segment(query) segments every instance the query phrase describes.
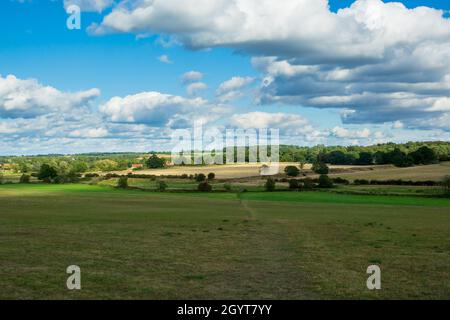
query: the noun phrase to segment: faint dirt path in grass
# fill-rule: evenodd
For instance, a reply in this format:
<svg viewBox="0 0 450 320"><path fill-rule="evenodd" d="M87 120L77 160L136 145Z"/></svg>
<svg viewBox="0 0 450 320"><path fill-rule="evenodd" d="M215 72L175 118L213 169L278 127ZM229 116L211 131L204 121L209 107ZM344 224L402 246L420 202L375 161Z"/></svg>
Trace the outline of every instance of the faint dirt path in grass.
<svg viewBox="0 0 450 320"><path fill-rule="evenodd" d="M250 220L251 219L255 219L256 215L256 211L248 205L247 201L246 201L242 199L242 195L239 193L237 193L237 198L238 196L239 202L240 204L249 215Z"/></svg>
<svg viewBox="0 0 450 320"><path fill-rule="evenodd" d="M242 195L238 193L237 196L243 212L248 214L244 221L247 227L242 234L245 241L245 249L241 252L243 260L245 261L245 271L247 279L244 283L245 287L252 288L250 295L243 298L276 299L308 299L317 298L316 292L312 290L311 281L311 275L305 271L302 260L297 248L293 247L294 242L292 230L293 226L283 220L268 218L260 215L259 211L261 203L242 199ZM306 238L311 236L309 233Z"/></svg>

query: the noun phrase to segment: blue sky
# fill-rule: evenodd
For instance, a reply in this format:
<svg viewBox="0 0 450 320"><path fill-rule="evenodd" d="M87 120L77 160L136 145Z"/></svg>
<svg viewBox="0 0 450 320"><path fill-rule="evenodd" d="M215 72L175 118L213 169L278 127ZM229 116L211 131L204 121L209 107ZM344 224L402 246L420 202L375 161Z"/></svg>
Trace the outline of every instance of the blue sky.
<svg viewBox="0 0 450 320"><path fill-rule="evenodd" d="M367 144L388 141L429 140L450 140L450 72L447 46L450 42L448 15L449 1L401 1L407 8L397 8L376 0L360 0L348 11L337 11L350 6L355 1L329 0L330 12L326 7L326 0L291 0L280 2L253 7L250 0L242 11L220 0L200 11L194 0L191 6L181 6L179 0L174 0L170 8L154 3L153 14L138 21L136 14L144 11L152 5L149 1L129 1L125 4L111 0L7 0L0 3L0 136L0 154L27 154L52 152L125 151L141 151L153 149L170 149L167 140L171 130L192 125L193 119L203 119L208 126L222 128L272 127L281 129L284 142L302 145L325 144ZM71 2L81 6L81 30L68 30L66 8ZM183 81L182 76L190 70L202 74ZM383 21L399 21L405 34L394 32L398 26ZM418 11L417 5L444 11ZM267 14L267 23L259 21L262 14ZM247 23L241 32L239 24L243 20ZM231 14L223 17L224 5ZM296 4L294 11L282 8ZM236 0L236 6L240 6L246 0ZM296 14L302 23L296 26ZM428 50L437 56L427 57Z"/></svg>

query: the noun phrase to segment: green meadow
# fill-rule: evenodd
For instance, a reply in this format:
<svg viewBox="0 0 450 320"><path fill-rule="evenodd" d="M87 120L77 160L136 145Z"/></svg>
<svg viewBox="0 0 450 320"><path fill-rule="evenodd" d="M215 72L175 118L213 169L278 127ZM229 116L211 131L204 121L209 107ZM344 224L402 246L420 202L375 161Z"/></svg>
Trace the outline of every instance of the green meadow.
<svg viewBox="0 0 450 320"><path fill-rule="evenodd" d="M84 185L11 184L0 186L0 299L257 299L398 299L403 298L450 299L450 199L400 196L338 194L326 192L173 193L148 192L136 190L120 190L109 187ZM367 266L377 263L381 268L382 289L371 291L366 288ZM66 268L70 265L80 265L82 290L69 291L66 287Z"/></svg>

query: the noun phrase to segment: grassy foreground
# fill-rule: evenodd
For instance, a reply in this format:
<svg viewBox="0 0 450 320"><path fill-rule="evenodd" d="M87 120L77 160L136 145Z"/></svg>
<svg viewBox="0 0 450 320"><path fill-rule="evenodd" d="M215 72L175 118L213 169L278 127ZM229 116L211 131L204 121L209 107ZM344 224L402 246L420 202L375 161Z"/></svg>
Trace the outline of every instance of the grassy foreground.
<svg viewBox="0 0 450 320"><path fill-rule="evenodd" d="M122 190L77 184L73 185L0 185L0 299L114 298L161 299L231 298L266 299L395 298L450 299L450 200L429 198L349 195L314 192L245 193L240 196L232 193L208 194L172 194ZM382 291L369 291L366 287L366 267L378 263L382 270ZM82 291L66 290L66 267L72 264L80 265L82 272Z"/></svg>

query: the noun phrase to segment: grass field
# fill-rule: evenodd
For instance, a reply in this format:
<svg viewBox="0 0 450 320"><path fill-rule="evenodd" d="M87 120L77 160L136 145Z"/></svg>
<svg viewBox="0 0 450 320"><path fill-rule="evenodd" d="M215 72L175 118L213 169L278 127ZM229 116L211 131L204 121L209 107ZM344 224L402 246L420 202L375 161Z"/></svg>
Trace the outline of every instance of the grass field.
<svg viewBox="0 0 450 320"><path fill-rule="evenodd" d="M70 185L0 185L0 280L2 287L0 298L7 299L20 298L47 299L66 298L109 299L120 298L155 299L200 298L303 299L361 298L368 299L395 298L450 299L450 199L334 194L323 192L306 192L181 194L146 192L78 184ZM68 291L65 286L67 275L64 270L71 264L80 265L82 272L82 291ZM366 288L366 267L376 263L382 268L382 290L370 291Z"/></svg>

